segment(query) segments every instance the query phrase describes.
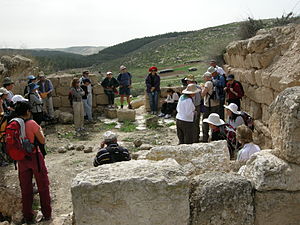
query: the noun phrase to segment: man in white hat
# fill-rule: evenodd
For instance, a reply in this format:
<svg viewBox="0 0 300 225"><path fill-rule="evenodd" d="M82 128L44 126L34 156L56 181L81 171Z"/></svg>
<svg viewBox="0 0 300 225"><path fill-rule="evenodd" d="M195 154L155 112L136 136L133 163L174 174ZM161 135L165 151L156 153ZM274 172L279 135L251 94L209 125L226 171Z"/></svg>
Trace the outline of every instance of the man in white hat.
<svg viewBox="0 0 300 225"><path fill-rule="evenodd" d="M43 101L43 104L44 112L46 112L50 119L54 118L54 112L52 96L53 86L52 82L48 79L46 78L44 73L42 72L40 72L39 77L38 75L39 80L37 83L39 86L39 92L41 97Z"/></svg>
<svg viewBox="0 0 300 225"><path fill-rule="evenodd" d="M131 88L132 82L132 76L128 71L127 73L127 68L123 65L121 65L120 68L120 73L117 78L117 79L119 83L119 90L120 98L121 108L123 108L124 98L125 97L126 97L129 109L132 109L132 107L130 103Z"/></svg>
<svg viewBox="0 0 300 225"><path fill-rule="evenodd" d="M220 102L219 101L212 98L213 93L213 89L214 87L212 81L212 74L209 72L205 72L203 76L204 80L206 81L203 87L202 88L201 96L204 98L204 107L205 109L203 115L203 121L212 113L218 113L219 111L219 106ZM202 127L203 137L202 142L208 142L209 134L208 136L209 131L209 127L207 123L202 123Z"/></svg>
<svg viewBox="0 0 300 225"><path fill-rule="evenodd" d="M131 160L130 154L129 153L127 149L122 147L118 145L117 140L117 136L114 132L108 131L103 134L103 142L101 143L100 150L98 151L93 163L94 166L96 167L103 164L113 163L123 161L127 161Z"/></svg>
<svg viewBox="0 0 300 225"><path fill-rule="evenodd" d="M215 59L211 59L213 60L210 60L210 66L214 67L214 69L215 67L218 73L219 74L225 76L226 76L226 74L223 68L217 65L217 63Z"/></svg>
<svg viewBox="0 0 300 225"><path fill-rule="evenodd" d="M176 120L177 134L179 140L179 144L190 144L194 143L195 139L195 123L194 125L196 111L195 110L195 106L192 99L195 95L196 93L200 92L200 88L197 88L196 84L189 84L186 89L182 91L182 94L179 99L176 110L177 110Z"/></svg>

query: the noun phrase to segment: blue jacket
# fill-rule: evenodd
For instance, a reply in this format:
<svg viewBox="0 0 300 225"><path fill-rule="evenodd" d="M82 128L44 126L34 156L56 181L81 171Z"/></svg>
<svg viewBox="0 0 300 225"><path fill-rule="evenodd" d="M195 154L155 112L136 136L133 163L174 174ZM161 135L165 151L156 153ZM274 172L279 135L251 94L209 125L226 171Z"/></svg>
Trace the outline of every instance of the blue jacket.
<svg viewBox="0 0 300 225"><path fill-rule="evenodd" d="M117 78L118 81L120 86L122 86L127 87L131 85L131 79L132 77L130 73L126 72L127 73L120 73Z"/></svg>

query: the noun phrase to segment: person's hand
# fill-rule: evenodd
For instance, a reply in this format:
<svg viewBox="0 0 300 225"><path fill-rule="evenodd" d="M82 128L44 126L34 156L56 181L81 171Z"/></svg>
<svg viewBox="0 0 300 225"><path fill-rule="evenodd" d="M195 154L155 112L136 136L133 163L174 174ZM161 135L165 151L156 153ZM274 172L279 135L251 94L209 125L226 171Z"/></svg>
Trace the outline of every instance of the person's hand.
<svg viewBox="0 0 300 225"><path fill-rule="evenodd" d="M152 93L155 89L155 87L151 87L151 91Z"/></svg>
<svg viewBox="0 0 300 225"><path fill-rule="evenodd" d="M234 92L233 88L230 88L230 91L233 92Z"/></svg>
<svg viewBox="0 0 300 225"><path fill-rule="evenodd" d="M101 142L100 147L103 148L105 147L105 142L103 142L105 141Z"/></svg>
<svg viewBox="0 0 300 225"><path fill-rule="evenodd" d="M225 87L224 90L225 91L229 88Z"/></svg>

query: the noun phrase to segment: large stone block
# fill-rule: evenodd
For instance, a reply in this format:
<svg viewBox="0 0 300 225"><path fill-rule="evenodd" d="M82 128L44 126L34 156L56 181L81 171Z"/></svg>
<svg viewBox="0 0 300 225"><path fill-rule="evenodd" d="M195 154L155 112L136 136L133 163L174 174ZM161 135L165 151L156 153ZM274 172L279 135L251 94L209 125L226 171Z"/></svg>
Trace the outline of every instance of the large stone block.
<svg viewBox="0 0 300 225"><path fill-rule="evenodd" d="M269 106L264 104L261 104L262 113L262 117L261 118L264 124L267 124L269 120L270 116L269 110Z"/></svg>
<svg viewBox="0 0 300 225"><path fill-rule="evenodd" d="M52 75L46 77L52 82L54 88L58 87L59 83L59 78L60 80L59 76L50 76Z"/></svg>
<svg viewBox="0 0 300 225"><path fill-rule="evenodd" d="M96 97L94 99L96 100L96 104L99 105L108 105L109 101L108 103L108 98L106 94L99 94L101 95L96 95Z"/></svg>
<svg viewBox="0 0 300 225"><path fill-rule="evenodd" d="M113 109L105 108L104 111L105 117L110 118L108 119L113 119L117 118L117 109Z"/></svg>
<svg viewBox="0 0 300 225"><path fill-rule="evenodd" d="M141 98L131 101L131 106L135 109L136 109L144 105L145 104L145 100L142 96Z"/></svg>
<svg viewBox="0 0 300 225"><path fill-rule="evenodd" d="M22 213L22 207L21 196L19 188L15 188L11 186L2 186L4 187L0 187L0 214L1 212L3 216L11 217L13 222L17 224L21 222L23 216Z"/></svg>
<svg viewBox="0 0 300 225"><path fill-rule="evenodd" d="M272 48L267 50L269 51L267 51L260 55L258 61L259 59L260 64L262 67L263 68L267 68L274 60L274 58L280 54L280 48L276 47Z"/></svg>
<svg viewBox="0 0 300 225"><path fill-rule="evenodd" d="M271 34L260 34L262 35L257 35L249 39L247 47L247 50L251 53L262 53L266 50L264 49L267 48L273 44L274 44L275 40L275 36L274 38Z"/></svg>
<svg viewBox="0 0 300 225"><path fill-rule="evenodd" d="M68 96L62 96L60 97L61 101L61 107L71 107L70 102L68 98Z"/></svg>
<svg viewBox="0 0 300 225"><path fill-rule="evenodd" d="M72 74L64 74L60 75L56 75L59 77L59 86L64 87L71 87L71 83L72 81L75 76Z"/></svg>
<svg viewBox="0 0 300 225"><path fill-rule="evenodd" d="M261 152L253 154L249 160L247 161L246 165L241 168L239 172L241 175L250 180L253 184L256 190L260 191L279 190L296 191L300 190L300 166L295 164L289 163L283 160L272 154L272 150L262 150Z"/></svg>
<svg viewBox="0 0 300 225"><path fill-rule="evenodd" d="M184 175L182 168L175 160L168 159L166 160L157 162L145 160L135 160L124 162L103 165L95 168L84 171L76 176L73 181L71 191L76 223L78 225L89 225L93 224L106 225L151 225L155 224L166 225L183 225L188 224L189 218L189 187L188 180Z"/></svg>
<svg viewBox="0 0 300 225"><path fill-rule="evenodd" d="M279 94L275 100L270 107L270 112L269 127L272 135L273 145L276 150L276 155L288 161L293 163L300 164L300 86L296 86L298 87L289 88Z"/></svg>
<svg viewBox="0 0 300 225"><path fill-rule="evenodd" d="M61 112L59 115L59 122L65 124L69 124L74 122L73 115L72 113L66 112Z"/></svg>
<svg viewBox="0 0 300 225"><path fill-rule="evenodd" d="M136 114L135 110L127 109L119 109L121 110L117 110L117 113L118 121L122 122L127 121L135 121L135 118Z"/></svg>
<svg viewBox="0 0 300 225"><path fill-rule="evenodd" d="M146 155L146 159L153 160L162 160L168 158L172 158L176 160L179 164L183 165L188 175L204 173L208 171L228 171L230 159L226 141L215 141L217 142L203 143L188 145L164 146L155 147L150 150Z"/></svg>
<svg viewBox="0 0 300 225"><path fill-rule="evenodd" d="M99 84L95 84L93 87L93 93L96 95L104 94L104 90L102 86Z"/></svg>
<svg viewBox="0 0 300 225"><path fill-rule="evenodd" d="M253 192L250 181L240 176L227 173L207 173L200 175L193 178L191 183L190 200L191 213L190 224L195 225L253 225L254 221Z"/></svg>
<svg viewBox="0 0 300 225"><path fill-rule="evenodd" d="M300 192L293 192L279 191L273 190L275 191L259 192L255 192L255 199L254 197L255 205L255 225L299 225L300 217Z"/></svg>
<svg viewBox="0 0 300 225"><path fill-rule="evenodd" d="M59 97L52 97L53 102L53 106L56 108L57 108L61 107L62 103L61 105L61 98Z"/></svg>
<svg viewBox="0 0 300 225"><path fill-rule="evenodd" d="M246 82L252 85L256 85L255 74L255 70L253 69L249 70L246 70L244 75Z"/></svg>
<svg viewBox="0 0 300 225"><path fill-rule="evenodd" d="M68 86L57 86L55 90L56 94L56 95L61 96L68 96L70 89L70 87Z"/></svg>

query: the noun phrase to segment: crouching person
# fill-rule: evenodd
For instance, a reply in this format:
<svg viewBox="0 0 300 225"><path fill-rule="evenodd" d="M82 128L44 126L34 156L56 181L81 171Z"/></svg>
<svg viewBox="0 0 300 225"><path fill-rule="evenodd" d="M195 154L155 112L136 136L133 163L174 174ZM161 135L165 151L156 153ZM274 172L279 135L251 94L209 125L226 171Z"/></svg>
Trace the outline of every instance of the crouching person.
<svg viewBox="0 0 300 225"><path fill-rule="evenodd" d="M127 161L131 160L130 154L129 153L127 149L122 147L118 145L117 140L117 135L110 131L106 131L103 136L104 140L101 144L101 148L98 152L94 160L94 166L96 167L100 165L105 164L123 161Z"/></svg>

